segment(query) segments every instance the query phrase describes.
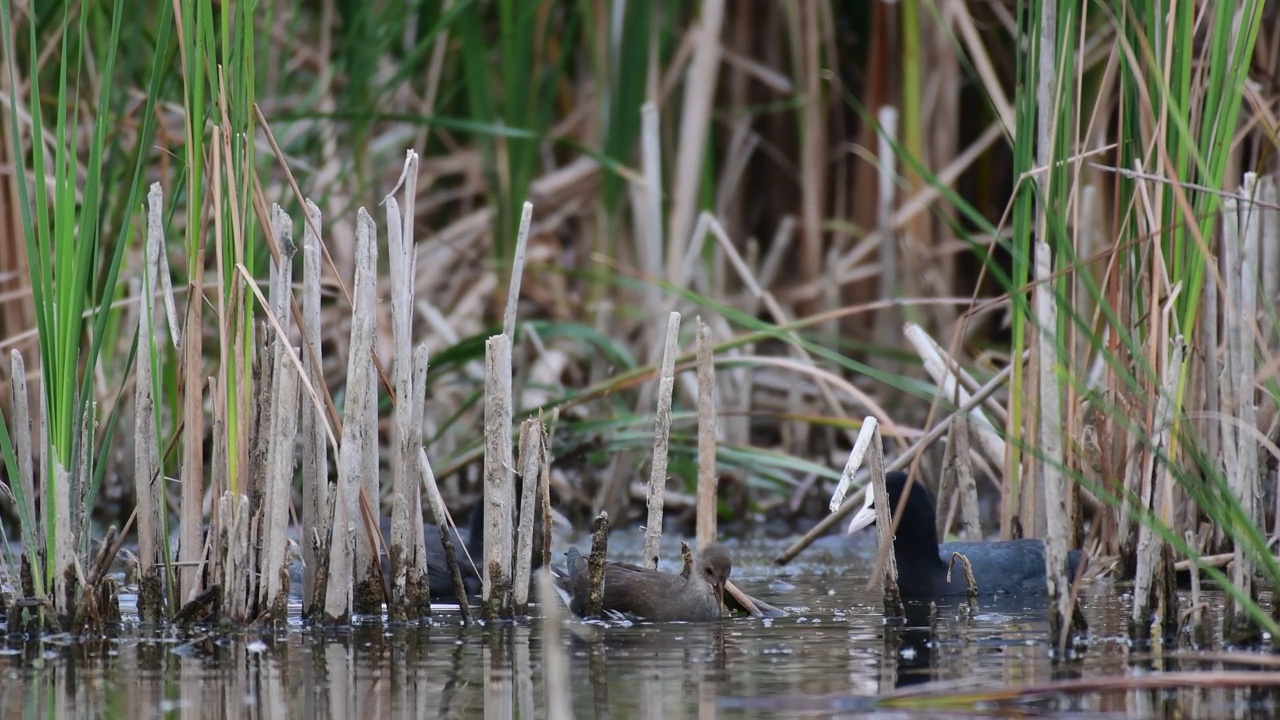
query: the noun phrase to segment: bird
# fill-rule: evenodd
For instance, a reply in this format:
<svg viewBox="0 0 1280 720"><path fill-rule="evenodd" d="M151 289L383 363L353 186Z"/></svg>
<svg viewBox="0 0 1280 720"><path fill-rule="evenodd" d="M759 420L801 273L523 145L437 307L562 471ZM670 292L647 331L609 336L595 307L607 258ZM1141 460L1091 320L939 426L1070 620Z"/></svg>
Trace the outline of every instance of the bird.
<svg viewBox="0 0 1280 720"><path fill-rule="evenodd" d="M479 597L482 591L482 580L477 568L483 560L484 539L483 503L479 502L472 507L464 533L462 528L449 528L450 539L464 589L468 597ZM432 523L423 522L423 533L427 564L428 586L431 598L436 602L458 602L457 594L446 560L443 543L438 526ZM291 563L289 569L291 593L299 597L302 590L302 567L300 561ZM391 518L383 517L380 522L380 529L384 546L389 547L391 531ZM383 578L390 578L390 565L388 555L379 552ZM538 552L533 559L538 564Z"/></svg>
<svg viewBox="0 0 1280 720"><path fill-rule="evenodd" d="M482 591L482 580L477 568L483 560L484 538L483 503L477 502L473 507L468 519L466 537L462 536L458 529L450 528L449 533L456 561L465 591L469 597L478 597ZM432 523L423 523L423 533L428 569L428 588L433 601L457 601L456 590L446 561L443 543L438 526ZM384 541L390 541L390 518L382 518L381 527ZM384 556L384 571L389 577L390 569Z"/></svg>
<svg viewBox="0 0 1280 720"><path fill-rule="evenodd" d="M902 598L964 596L969 594L967 579L959 561L953 566L949 582L947 576L953 553L960 553L968 560L979 596L1017 595L1026 597L1047 595L1045 544L1037 539L979 542L951 542L939 545L934 500L928 490L918 482L908 495L893 541L898 577L898 587ZM864 505L850 521L848 532L853 533L876 523L874 493L868 488ZM897 511L907 483L907 474L900 472L889 472L885 479L891 513ZM1068 577L1075 578L1082 564L1088 564L1083 552L1077 549L1068 554Z"/></svg>
<svg viewBox="0 0 1280 720"><path fill-rule="evenodd" d="M606 561L601 611L610 617L647 620L656 622L717 620L721 618L726 584L732 569L731 553L722 545L714 543L698 550L695 556L692 571L687 578L682 575L617 561ZM555 583L557 591L576 615L585 616L589 590L589 568L587 559L574 547L566 552L566 570L555 569Z"/></svg>

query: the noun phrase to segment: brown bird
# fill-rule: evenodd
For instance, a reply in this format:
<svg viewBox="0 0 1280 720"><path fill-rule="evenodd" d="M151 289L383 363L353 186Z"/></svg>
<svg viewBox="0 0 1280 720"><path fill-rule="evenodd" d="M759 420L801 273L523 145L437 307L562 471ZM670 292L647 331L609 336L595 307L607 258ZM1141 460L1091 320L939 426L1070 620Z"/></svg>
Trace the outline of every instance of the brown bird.
<svg viewBox="0 0 1280 720"><path fill-rule="evenodd" d="M614 561L606 562L601 612L617 617L629 617L654 621L698 621L715 620L721 618L725 588L732 568L731 556L723 545L711 544L696 553L693 573L686 578L674 573L647 569L637 565ZM557 573L557 587L572 611L581 616L585 616L589 587L588 560L574 547L567 552L567 573Z"/></svg>

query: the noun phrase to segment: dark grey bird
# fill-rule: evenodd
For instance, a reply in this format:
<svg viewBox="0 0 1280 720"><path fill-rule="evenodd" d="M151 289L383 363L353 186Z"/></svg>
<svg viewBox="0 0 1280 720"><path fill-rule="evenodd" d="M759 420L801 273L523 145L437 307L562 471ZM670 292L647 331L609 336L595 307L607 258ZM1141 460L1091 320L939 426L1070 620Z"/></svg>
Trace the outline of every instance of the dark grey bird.
<svg viewBox="0 0 1280 720"><path fill-rule="evenodd" d="M904 598L963 596L968 594L967 579L958 560L947 581L948 568L953 553L960 553L969 560L979 596L1041 596L1047 594L1047 584L1044 543L1037 539L983 542L952 542L939 545L934 500L928 490L917 482L908 495L893 541L900 593ZM868 489L865 503L849 523L850 534L876 523L875 495ZM907 474L900 472L891 472L886 475L886 488L892 512L897 511L906 486ZM1068 577L1074 579L1082 563L1087 563L1082 550L1072 550L1068 556Z"/></svg>
<svg viewBox="0 0 1280 720"><path fill-rule="evenodd" d="M726 584L732 569L731 554L722 544L711 544L696 552L692 570L687 578L679 574L649 569L628 562L606 561L601 612L616 617L625 617L656 621L702 621L715 620L721 618ZM588 560L572 547L567 553L567 569L556 574L557 589L573 611L580 616L585 616L589 589L589 573Z"/></svg>

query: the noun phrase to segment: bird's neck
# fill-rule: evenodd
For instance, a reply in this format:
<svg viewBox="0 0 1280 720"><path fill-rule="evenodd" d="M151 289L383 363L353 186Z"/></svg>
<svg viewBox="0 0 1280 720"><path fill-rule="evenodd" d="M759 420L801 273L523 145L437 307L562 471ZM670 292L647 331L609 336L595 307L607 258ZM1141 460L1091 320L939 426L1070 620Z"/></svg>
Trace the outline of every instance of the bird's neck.
<svg viewBox="0 0 1280 720"><path fill-rule="evenodd" d="M917 564L921 558L934 562L939 565L945 565L946 561L940 556L938 536L934 527L930 525L926 528L908 534L899 530L894 539L894 548L897 564L901 567L906 563Z"/></svg>

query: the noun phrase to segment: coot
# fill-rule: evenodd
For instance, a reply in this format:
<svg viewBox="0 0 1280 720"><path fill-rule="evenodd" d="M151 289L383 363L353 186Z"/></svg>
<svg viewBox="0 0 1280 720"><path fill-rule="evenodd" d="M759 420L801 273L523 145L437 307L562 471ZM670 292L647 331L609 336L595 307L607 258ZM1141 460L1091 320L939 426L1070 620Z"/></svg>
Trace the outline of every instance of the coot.
<svg viewBox="0 0 1280 720"><path fill-rule="evenodd" d="M469 597L478 597L482 591L482 579L477 570L483 561L484 539L483 501L476 501L469 515L465 538L454 528L449 529L450 539L465 590ZM424 539L428 568L428 586L433 602L457 602L456 592L446 561L443 544L438 526L432 523L423 523ZM385 543L390 542L390 519L385 517L381 519L381 529ZM383 555L383 572L389 577L389 559Z"/></svg>
<svg viewBox="0 0 1280 720"><path fill-rule="evenodd" d="M465 591L469 597L478 597L482 591L482 581L477 569L483 560L483 502L477 502L469 515L465 535L453 528L448 529ZM457 598L451 575L446 562L443 545L438 526L431 523L423 523L424 541L428 566L428 584L432 602L456 602ZM299 597L302 591L302 568L300 560L291 563L289 569L292 594ZM383 517L380 524L384 543L389 546L391 519ZM379 553L384 577L390 578L389 559L386 554ZM535 552L535 566L539 556Z"/></svg>
<svg viewBox="0 0 1280 720"><path fill-rule="evenodd" d="M729 551L721 544L710 544L696 553L692 571L687 578L677 574L617 561L606 561L602 612L615 617L628 617L656 621L700 621L715 620L721 617L726 583L733 567ZM585 615L589 589L589 561L573 547L567 553L567 571L557 572L556 587L573 612L581 616Z"/></svg>
<svg viewBox="0 0 1280 720"><path fill-rule="evenodd" d="M903 597L930 597L963 596L968 594L967 581L959 559L952 568L951 581L946 580L952 553L962 553L970 562L979 596L1004 595L1033 596L1047 594L1044 543L1037 539L983 542L952 542L939 545L933 496L921 483L915 483L903 508L894 541L899 590ZM874 493L868 488L865 503L848 525L851 533L876 523ZM892 512L897 510L907 482L907 474L900 472L891 472L886 475L886 488ZM1083 557L1082 550L1073 550L1068 554L1069 579L1074 579Z"/></svg>

